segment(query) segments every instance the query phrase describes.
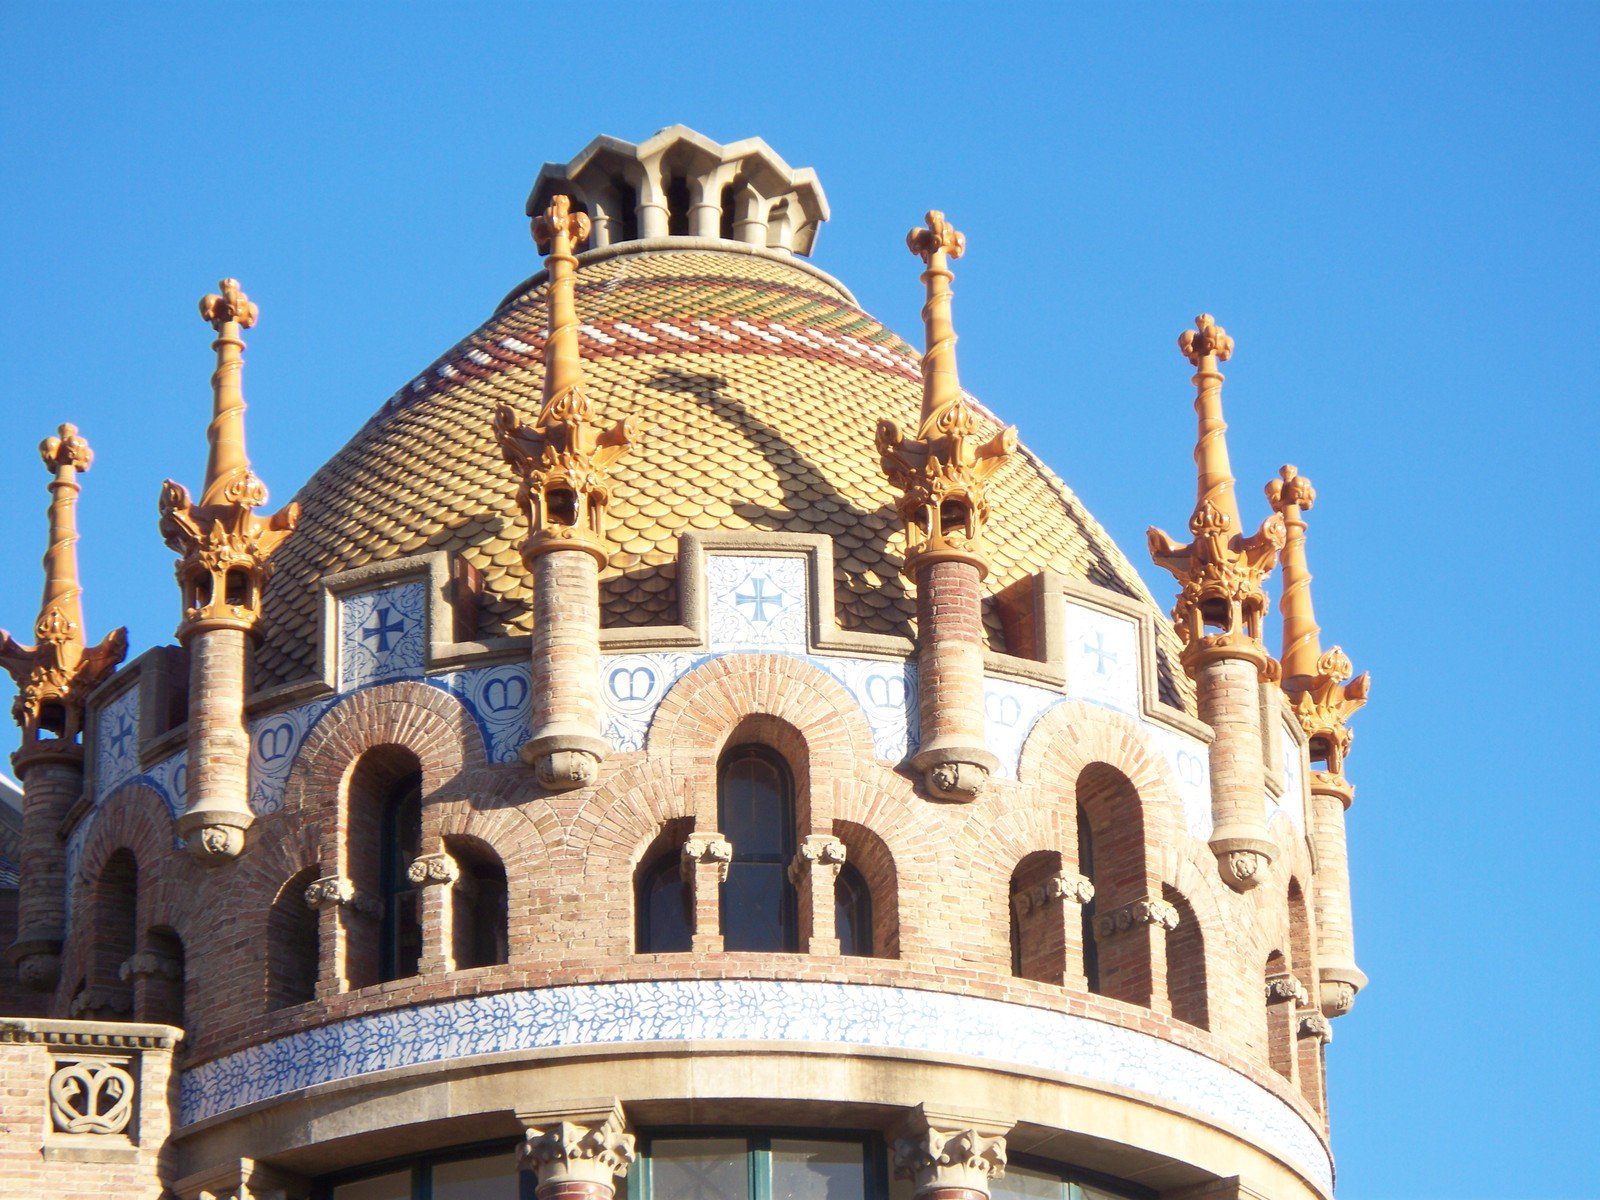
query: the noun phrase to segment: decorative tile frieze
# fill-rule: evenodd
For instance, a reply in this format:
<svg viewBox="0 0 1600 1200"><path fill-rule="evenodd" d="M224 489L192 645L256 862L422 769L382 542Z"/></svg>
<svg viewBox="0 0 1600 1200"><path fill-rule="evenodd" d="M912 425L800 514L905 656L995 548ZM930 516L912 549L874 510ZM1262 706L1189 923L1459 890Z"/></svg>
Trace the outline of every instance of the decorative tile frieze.
<svg viewBox="0 0 1600 1200"><path fill-rule="evenodd" d="M371 591L350 593L338 598L338 685L340 692L393 679L420 678L424 671L427 643L427 582L418 579Z"/></svg>

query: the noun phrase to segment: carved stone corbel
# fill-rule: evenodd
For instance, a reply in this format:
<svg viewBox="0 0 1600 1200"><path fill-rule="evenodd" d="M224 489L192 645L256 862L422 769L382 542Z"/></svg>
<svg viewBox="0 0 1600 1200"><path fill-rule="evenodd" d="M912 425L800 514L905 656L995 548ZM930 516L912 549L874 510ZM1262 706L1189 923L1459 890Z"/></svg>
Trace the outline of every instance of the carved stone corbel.
<svg viewBox="0 0 1600 1200"><path fill-rule="evenodd" d="M1291 1002L1301 1006L1306 1005L1309 1001L1309 993L1302 983L1293 975L1285 973L1272 976L1266 979L1264 991L1267 1003L1272 1004Z"/></svg>
<svg viewBox="0 0 1600 1200"><path fill-rule="evenodd" d="M733 848L729 840L719 833L696 833L688 836L682 847L682 869L685 880L692 880L697 866L703 865L716 868L717 882L726 882L731 864Z"/></svg>
<svg viewBox="0 0 1600 1200"><path fill-rule="evenodd" d="M455 859L445 851L417 857L407 868L407 879L415 886L434 886L444 884L453 884L460 879L460 869Z"/></svg>
<svg viewBox="0 0 1600 1200"><path fill-rule="evenodd" d="M1326 1044L1332 1041L1332 1028L1329 1019L1319 1012L1314 1011L1300 1015L1296 1034L1300 1038L1315 1038Z"/></svg>
<svg viewBox="0 0 1600 1200"><path fill-rule="evenodd" d="M308 886L305 892L305 902L309 908L320 911L327 908L346 907L359 914L375 919L381 916L382 904L378 899L356 888L352 880L341 876L328 876L317 880Z"/></svg>
<svg viewBox="0 0 1600 1200"><path fill-rule="evenodd" d="M1072 872L1061 872L1037 884L1014 893L1012 899L1015 910L1019 916L1026 916L1033 911L1042 909L1052 901L1081 906L1093 899L1095 893L1092 881L1085 876Z"/></svg>
<svg viewBox="0 0 1600 1200"><path fill-rule="evenodd" d="M1103 939L1145 926L1156 926L1166 930L1176 929L1180 921L1179 913L1175 906L1163 900L1146 897L1129 903L1095 918L1096 937Z"/></svg>
<svg viewBox="0 0 1600 1200"><path fill-rule="evenodd" d="M558 1187L565 1196L582 1190L599 1200L605 1200L614 1193L616 1176L625 1176L636 1156L635 1137L626 1130L626 1118L619 1101L614 1099L588 1107L518 1112L518 1118L527 1130L519 1154L520 1168L535 1171L540 1195Z"/></svg>

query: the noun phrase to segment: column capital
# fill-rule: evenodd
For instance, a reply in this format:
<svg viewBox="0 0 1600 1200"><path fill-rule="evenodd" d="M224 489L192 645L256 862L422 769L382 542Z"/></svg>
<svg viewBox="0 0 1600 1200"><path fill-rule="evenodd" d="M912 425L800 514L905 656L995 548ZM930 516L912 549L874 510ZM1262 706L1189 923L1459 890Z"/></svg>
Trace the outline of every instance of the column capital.
<svg viewBox="0 0 1600 1200"><path fill-rule="evenodd" d="M1144 926L1154 926L1166 930L1176 929L1180 921L1180 915L1175 906L1163 900L1146 897L1126 904L1108 913L1095 917L1095 930L1098 937L1105 938Z"/></svg>
<svg viewBox="0 0 1600 1200"><path fill-rule="evenodd" d="M1007 1119L928 1109L926 1105L918 1105L897 1128L891 1141L896 1177L912 1180L917 1197L946 1189L957 1189L987 1197L990 1179L1004 1174L1006 1159L1006 1135L1015 1123Z"/></svg>
<svg viewBox="0 0 1600 1200"><path fill-rule="evenodd" d="M1270 1004L1282 1003L1291 1001L1298 1005L1306 1005L1309 1001L1309 993L1303 984L1292 974L1285 973L1268 977L1265 982L1264 989L1266 1001Z"/></svg>
<svg viewBox="0 0 1600 1200"><path fill-rule="evenodd" d="M350 879L342 876L326 876L308 885L304 894L305 904L315 910L345 906L363 915L376 919L382 913L382 905L376 898L358 889Z"/></svg>
<svg viewBox="0 0 1600 1200"><path fill-rule="evenodd" d="M636 1155L634 1135L626 1131L626 1118L619 1101L612 1099L546 1110L519 1111L516 1115L527 1131L518 1155L520 1168L536 1171L539 1187L569 1183L594 1184L613 1189L615 1176L625 1176Z"/></svg>
<svg viewBox="0 0 1600 1200"><path fill-rule="evenodd" d="M808 835L802 840L795 857L788 866L788 875L791 881L797 883L802 874L813 872L819 868L836 873L845 863L847 853L845 845L840 839L831 835Z"/></svg>
<svg viewBox="0 0 1600 1200"><path fill-rule="evenodd" d="M691 833L686 839L682 848L682 866L686 877L702 864L716 867L719 881L724 883L728 876L733 850L731 842L719 833Z"/></svg>
<svg viewBox="0 0 1600 1200"><path fill-rule="evenodd" d="M460 869L455 859L448 852L440 852L419 856L407 867L407 878L415 886L427 886L455 883L460 877Z"/></svg>

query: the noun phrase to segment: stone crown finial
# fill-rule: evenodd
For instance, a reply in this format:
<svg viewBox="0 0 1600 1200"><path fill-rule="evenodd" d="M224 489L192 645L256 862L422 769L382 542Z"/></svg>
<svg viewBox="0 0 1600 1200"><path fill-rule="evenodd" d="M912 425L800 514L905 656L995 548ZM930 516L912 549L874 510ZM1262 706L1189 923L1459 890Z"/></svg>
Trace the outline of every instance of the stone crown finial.
<svg viewBox="0 0 1600 1200"><path fill-rule="evenodd" d="M59 426L58 435L46 438L40 443L40 453L46 467L60 478L68 468L78 472L88 471L92 463L93 455L89 443L78 434L77 427L68 422Z"/></svg>
<svg viewBox="0 0 1600 1200"><path fill-rule="evenodd" d="M1269 482L1265 490L1273 511L1283 514L1291 505L1305 512L1313 508L1316 494L1310 480L1299 474L1295 465L1287 464L1280 468L1279 479Z"/></svg>
<svg viewBox="0 0 1600 1200"><path fill-rule="evenodd" d="M238 279L226 278L218 282L222 294L208 294L200 299L199 310L204 320L220 334L225 324L236 323L243 329L251 329L255 324L259 314L258 308L241 289Z"/></svg>
<svg viewBox="0 0 1600 1200"><path fill-rule="evenodd" d="M532 220L532 233L541 253L570 253L572 248L587 239L591 231L591 219L581 211L573 211L571 198L563 193L553 197L549 206ZM558 245L563 238L569 243L564 247Z"/></svg>
<svg viewBox="0 0 1600 1200"><path fill-rule="evenodd" d="M925 216L925 226L910 229L906 238L908 249L926 264L931 265L935 255L941 251L951 259L961 258L965 251L967 238L947 221L943 212L931 209Z"/></svg>
<svg viewBox="0 0 1600 1200"><path fill-rule="evenodd" d="M1183 331L1178 340L1180 351L1198 369L1206 357L1215 357L1218 362L1228 361L1231 357L1235 346L1234 340L1222 327L1217 325L1211 315L1202 313L1195 318L1196 329Z"/></svg>

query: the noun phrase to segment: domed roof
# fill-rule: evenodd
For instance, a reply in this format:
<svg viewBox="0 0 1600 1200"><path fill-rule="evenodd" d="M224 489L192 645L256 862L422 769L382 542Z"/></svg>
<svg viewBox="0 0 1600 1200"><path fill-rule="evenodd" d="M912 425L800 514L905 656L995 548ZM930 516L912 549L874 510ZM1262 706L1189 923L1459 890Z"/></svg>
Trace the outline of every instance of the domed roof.
<svg viewBox="0 0 1600 1200"><path fill-rule="evenodd" d="M687 530L744 529L822 533L833 539L838 618L846 629L911 636L916 603L899 571L904 536L873 440L877 419L888 416L914 428L921 404L919 353L860 309L844 288L810 266L761 247L678 240L615 246L580 255L576 294L587 383L601 426L628 414L643 418L645 432L613 471L610 561L601 581L605 625L632 626L677 622L676 539ZM518 548L527 524L516 503L517 477L503 460L490 427L496 405L508 401L528 420L540 409L545 310L542 273L514 293L489 320L397 393L301 490L302 522L281 551L266 598L257 687L315 675L320 576L399 556L437 550L458 554L482 573L479 636L526 635L532 626L528 581ZM1056 475L1024 449L992 481L988 593L1048 567L1154 604L1129 561ZM1162 689L1172 703L1188 689L1170 671L1178 646L1161 618ZM993 601L985 604L991 644L1004 647Z"/></svg>

